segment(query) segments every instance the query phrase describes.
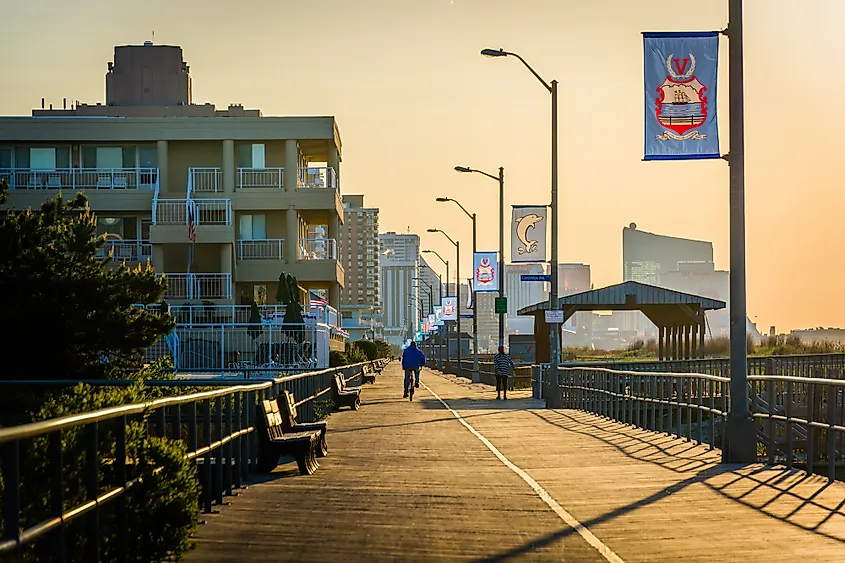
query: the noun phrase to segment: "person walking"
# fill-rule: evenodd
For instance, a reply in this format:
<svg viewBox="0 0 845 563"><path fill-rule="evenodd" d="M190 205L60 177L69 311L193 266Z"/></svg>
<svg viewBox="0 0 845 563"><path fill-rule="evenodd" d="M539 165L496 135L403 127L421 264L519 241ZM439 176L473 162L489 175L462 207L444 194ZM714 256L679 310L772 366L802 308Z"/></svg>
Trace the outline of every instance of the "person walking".
<svg viewBox="0 0 845 563"><path fill-rule="evenodd" d="M498 352L494 357L494 365L496 380L497 396L497 400L502 400L502 392L504 395L504 400L507 400L508 381L510 369L516 367L510 356L506 354L503 346L499 346Z"/></svg>
<svg viewBox="0 0 845 563"><path fill-rule="evenodd" d="M425 355L418 349L415 342L411 341L409 345L403 352L401 357L402 367L405 373L404 384L404 393L403 398L408 398L410 388L412 381L412 376L415 376L415 382L414 387L419 389L420 381L420 372L426 361Z"/></svg>

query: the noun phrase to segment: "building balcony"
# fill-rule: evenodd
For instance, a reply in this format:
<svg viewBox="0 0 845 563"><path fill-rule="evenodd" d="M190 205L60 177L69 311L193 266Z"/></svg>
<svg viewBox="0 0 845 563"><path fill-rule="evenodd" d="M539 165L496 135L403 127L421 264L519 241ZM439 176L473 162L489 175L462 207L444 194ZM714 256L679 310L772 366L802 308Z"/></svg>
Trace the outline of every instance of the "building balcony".
<svg viewBox="0 0 845 563"><path fill-rule="evenodd" d="M116 168L108 169L86 168L46 169L13 168L15 169L0 169L0 179L7 179L10 189L19 190L111 190L153 190L157 185L159 172L158 168Z"/></svg>
<svg viewBox="0 0 845 563"><path fill-rule="evenodd" d="M300 167L298 177L298 187L301 189L331 189L337 191L338 187L337 176L335 170L331 167Z"/></svg>
<svg viewBox="0 0 845 563"><path fill-rule="evenodd" d="M280 167L271 167L267 168L238 168L236 186L238 190L255 188L259 188L281 190L284 188L284 168Z"/></svg>
<svg viewBox="0 0 845 563"><path fill-rule="evenodd" d="M148 240L107 240L104 246L99 249L97 257L102 258L110 257L112 261L119 262L125 261L130 262L144 262L150 260L152 252L152 246Z"/></svg>
<svg viewBox="0 0 845 563"><path fill-rule="evenodd" d="M220 168L206 167L190 167L188 173L188 193L219 193L223 192L222 177L222 172Z"/></svg>
<svg viewBox="0 0 845 563"><path fill-rule="evenodd" d="M202 243L232 243L234 236L232 205L230 199L221 199L202 198L200 199L160 199L154 202L152 218L153 224L150 229L150 239L153 244L184 243L188 241L188 209L192 211L197 242Z"/></svg>
<svg viewBox="0 0 845 563"><path fill-rule="evenodd" d="M283 260L283 253L284 239L256 239L252 240L238 240L238 260Z"/></svg>
<svg viewBox="0 0 845 563"><path fill-rule="evenodd" d="M300 239L300 259L308 261L313 260L337 260L337 245L335 239L321 238L316 238L312 239Z"/></svg>
<svg viewBox="0 0 845 563"><path fill-rule="evenodd" d="M165 295L166 299L187 300L232 300L232 275L228 273L164 273L168 286Z"/></svg>

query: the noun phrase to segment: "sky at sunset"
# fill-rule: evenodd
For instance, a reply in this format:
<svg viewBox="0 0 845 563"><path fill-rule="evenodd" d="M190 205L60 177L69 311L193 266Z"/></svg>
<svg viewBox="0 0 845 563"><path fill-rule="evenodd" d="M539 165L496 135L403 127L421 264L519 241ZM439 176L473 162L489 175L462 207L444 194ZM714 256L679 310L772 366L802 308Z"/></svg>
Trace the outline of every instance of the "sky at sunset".
<svg viewBox="0 0 845 563"><path fill-rule="evenodd" d="M727 25L727 0L701 0L691 3L658 3L635 0L195 0L106 1L8 0L0 3L0 74L3 78L0 115L27 115L44 98L60 107L62 98L104 102L104 76L115 45L143 43L155 29L155 43L181 45L192 74L194 103L241 104L269 115L336 115L343 140L342 192L365 194L366 205L381 208L381 230L420 233L424 247L453 255L454 251L442 235L424 233L428 227L442 228L471 249L471 224L455 205L434 202L435 196L451 196L479 215L479 249L497 249L497 184L479 175L460 175L452 170L458 164L493 172L506 167L506 204L548 204L550 180L550 100L547 92L516 59L484 59L478 50L501 47L521 54L545 79L560 81L560 262L589 262L596 287L622 281L621 228L632 222L650 232L714 241L717 269L729 268L728 167L724 161L642 163L643 135L642 31L717 30ZM748 313L761 330L845 325L845 269L843 173L845 166L845 115L839 101L845 88L845 0L745 0L745 24ZM728 152L727 39L721 39L719 108L722 152ZM461 268L469 273L472 258L467 250Z"/></svg>

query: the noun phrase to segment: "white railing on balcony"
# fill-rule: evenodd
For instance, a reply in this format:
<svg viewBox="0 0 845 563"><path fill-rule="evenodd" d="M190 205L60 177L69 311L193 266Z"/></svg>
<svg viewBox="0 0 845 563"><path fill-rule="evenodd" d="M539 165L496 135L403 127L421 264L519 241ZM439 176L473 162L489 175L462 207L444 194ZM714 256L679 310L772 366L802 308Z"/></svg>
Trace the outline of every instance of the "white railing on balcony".
<svg viewBox="0 0 845 563"><path fill-rule="evenodd" d="M323 238L317 238L313 239L301 239L300 244L301 260L336 260L337 256L336 243L335 239Z"/></svg>
<svg viewBox="0 0 845 563"><path fill-rule="evenodd" d="M188 221L187 210L189 206L193 209L193 217L195 227L211 225L233 225L233 217L231 200L219 198L202 198L198 199L159 199L154 202L153 219L153 225L187 225Z"/></svg>
<svg viewBox="0 0 845 563"><path fill-rule="evenodd" d="M332 189L337 190L337 180L335 170L331 167L301 167L299 170L299 187L306 189Z"/></svg>
<svg viewBox="0 0 845 563"><path fill-rule="evenodd" d="M228 273L164 273L168 286L165 297L171 299L203 300L208 299L232 299L232 276Z"/></svg>
<svg viewBox="0 0 845 563"><path fill-rule="evenodd" d="M284 239L254 239L250 240L238 240L238 260L281 260L283 257L283 247Z"/></svg>
<svg viewBox="0 0 845 563"><path fill-rule="evenodd" d="M14 169L0 169L0 178L7 179L10 189L64 189L68 190L85 189L89 190L100 189L104 190L127 189L153 189L157 185L159 172L158 168L122 168L106 169L84 168L46 169L32 169L16 168Z"/></svg>
<svg viewBox="0 0 845 563"><path fill-rule="evenodd" d="M250 322L251 305L205 305L169 304L170 310L178 325L187 326L202 325L237 324L246 324ZM303 305L302 310L305 324L323 324L333 327L339 327L341 323L338 312L335 308L328 306L312 307ZM286 310L286 305L258 305L261 325L271 325L282 324ZM154 310L160 306L154 304L141 307ZM168 274L168 281L173 274Z"/></svg>
<svg viewBox="0 0 845 563"><path fill-rule="evenodd" d="M105 244L99 250L97 256L103 258L110 256L113 261L145 261L150 259L151 255L152 246L149 241L137 240L107 240Z"/></svg>
<svg viewBox="0 0 845 563"><path fill-rule="evenodd" d="M265 188L282 189L284 185L283 183L284 177L284 168L280 167L272 167L268 168L238 168L237 185L237 189L250 188Z"/></svg>
<svg viewBox="0 0 845 563"><path fill-rule="evenodd" d="M222 174L220 168L206 167L191 167L188 172L189 174L188 182L190 187L188 193L194 192L197 193L219 193L223 191L222 182Z"/></svg>

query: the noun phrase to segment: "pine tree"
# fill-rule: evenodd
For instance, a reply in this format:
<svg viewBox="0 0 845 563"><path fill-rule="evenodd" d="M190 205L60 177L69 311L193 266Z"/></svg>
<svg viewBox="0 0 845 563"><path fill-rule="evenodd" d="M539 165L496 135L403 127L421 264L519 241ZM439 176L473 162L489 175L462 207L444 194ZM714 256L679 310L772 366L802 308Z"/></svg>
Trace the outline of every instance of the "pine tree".
<svg viewBox="0 0 845 563"><path fill-rule="evenodd" d="M97 253L105 243L105 238L96 234L96 218L88 207L87 198L81 193L68 202L60 195L42 204L39 210L10 210L0 218L0 310L3 314L5 357L0 379L80 379L125 377L125 368L140 365L145 349L174 328L174 322L166 311L137 309L136 304L160 302L166 288L166 280L157 277L149 265L131 270L122 265L112 268L110 257L98 258ZM8 199L8 187L3 182L0 186L0 205Z"/></svg>

